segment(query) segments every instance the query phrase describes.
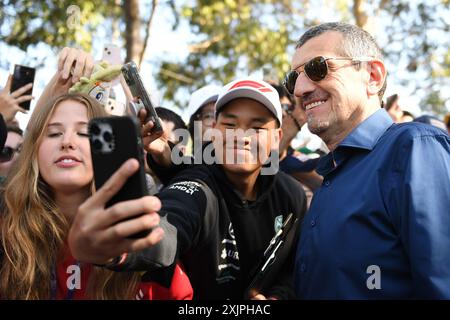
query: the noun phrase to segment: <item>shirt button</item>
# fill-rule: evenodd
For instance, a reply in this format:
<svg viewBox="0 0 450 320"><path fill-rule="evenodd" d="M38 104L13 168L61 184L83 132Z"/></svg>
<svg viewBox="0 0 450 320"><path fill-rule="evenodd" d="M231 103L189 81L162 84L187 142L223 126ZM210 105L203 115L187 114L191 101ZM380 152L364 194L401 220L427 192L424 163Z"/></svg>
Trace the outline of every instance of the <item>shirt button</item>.
<svg viewBox="0 0 450 320"><path fill-rule="evenodd" d="M312 219L310 223L311 227L313 227L317 224L316 223L314 219L313 220Z"/></svg>
<svg viewBox="0 0 450 320"><path fill-rule="evenodd" d="M304 263L303 262L300 266L300 271L304 273L305 271L306 273L306 264Z"/></svg>
<svg viewBox="0 0 450 320"><path fill-rule="evenodd" d="M328 187L330 185L330 181L328 180L327 179L324 183L324 185Z"/></svg>

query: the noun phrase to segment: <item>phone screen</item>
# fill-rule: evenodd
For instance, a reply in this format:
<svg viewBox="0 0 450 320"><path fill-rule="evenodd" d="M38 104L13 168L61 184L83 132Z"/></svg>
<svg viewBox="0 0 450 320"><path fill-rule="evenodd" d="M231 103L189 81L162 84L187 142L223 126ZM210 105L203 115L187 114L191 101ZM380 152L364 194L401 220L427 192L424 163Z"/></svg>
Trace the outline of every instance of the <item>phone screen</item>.
<svg viewBox="0 0 450 320"><path fill-rule="evenodd" d="M11 93L30 83L34 83L35 73L35 69L33 68L20 65L15 65L14 70L11 88ZM19 104L19 106L27 110L30 110L30 101L26 101ZM23 94L24 95L32 95L32 88Z"/></svg>

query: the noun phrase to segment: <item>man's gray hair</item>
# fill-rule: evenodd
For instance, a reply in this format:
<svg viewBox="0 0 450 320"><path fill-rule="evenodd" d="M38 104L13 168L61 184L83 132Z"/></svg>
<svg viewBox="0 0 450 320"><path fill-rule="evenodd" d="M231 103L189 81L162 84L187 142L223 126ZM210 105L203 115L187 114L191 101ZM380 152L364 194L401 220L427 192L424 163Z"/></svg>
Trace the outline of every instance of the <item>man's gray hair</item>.
<svg viewBox="0 0 450 320"><path fill-rule="evenodd" d="M349 57L371 57L379 59L382 59L382 54L380 49L373 37L366 31L355 25L339 22L333 22L331 23L326 23L315 26L306 31L297 42L296 49L304 45L307 41L324 33L333 31L341 33L344 39L340 48L335 48L342 54Z"/></svg>
<svg viewBox="0 0 450 320"><path fill-rule="evenodd" d="M341 33L343 37L343 41L339 47L334 49L345 57L370 57L378 59L382 59L383 58L381 50L372 36L366 31L355 25L339 22L332 22L318 25L311 28L304 33L296 43L296 49L297 49L304 45L307 41L324 33L333 31ZM385 90L387 82L385 81L383 87L378 94L381 100Z"/></svg>

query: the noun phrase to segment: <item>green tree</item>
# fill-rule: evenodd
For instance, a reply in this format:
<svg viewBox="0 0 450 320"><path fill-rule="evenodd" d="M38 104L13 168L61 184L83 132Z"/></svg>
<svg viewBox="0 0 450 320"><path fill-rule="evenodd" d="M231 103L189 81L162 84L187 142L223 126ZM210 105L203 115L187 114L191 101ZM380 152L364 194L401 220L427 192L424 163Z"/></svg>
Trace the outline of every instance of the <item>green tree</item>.
<svg viewBox="0 0 450 320"><path fill-rule="evenodd" d="M442 112L442 102L450 100L450 93L442 89L450 86L450 41L449 32L450 0L413 1L403 0L316 0L189 0L149 0L142 2L138 0L62 0L58 1L0 0L0 42L23 49L44 42L57 51L64 46L76 46L90 50L94 41L110 37L120 40L127 53L126 60L142 61L150 37L154 13L162 6L171 7L174 15L174 33L186 25L179 22L186 22L195 38L185 59L154 61L159 68L156 78L164 92L165 99L176 102L179 107L185 105L187 95L180 98L178 92L190 92L205 84L213 82L224 83L239 75L262 71L266 79L279 80L288 69L295 42L303 31L311 25L324 22L324 11L332 10L333 16L327 20L353 22L373 33L381 45L389 64L390 83L414 84L414 89L422 98L423 106L430 106L436 112ZM73 5L80 9L79 23L69 24L71 14L67 9ZM433 98L434 93L439 92L439 99ZM0 55L0 64L6 57Z"/></svg>
<svg viewBox="0 0 450 320"><path fill-rule="evenodd" d="M120 13L113 0L99 1L65 0L55 1L11 0L9 1L2 1L0 15L0 40L10 45L26 50L28 46L37 44L43 42L54 48L60 48L66 46L75 46L80 47L86 50L90 50L92 45L92 36L100 25L105 22L105 13L107 12L110 17L118 16ZM75 11L68 10L71 6Z"/></svg>
<svg viewBox="0 0 450 320"><path fill-rule="evenodd" d="M441 102L450 98L442 96L442 100L426 99L427 95L449 85L450 62L449 44L450 43L448 17L450 13L448 0L413 2L405 0L380 0L376 1L350 0L296 1L292 0L274 1L230 0L226 1L212 0L194 0L178 9L180 16L188 21L191 31L197 35L197 40L191 44L187 59L180 61L167 60L161 62L161 68L157 77L161 87L165 89L165 99L174 100L179 90L191 91L211 81L226 82L239 74L246 74L261 70L267 71L263 76L274 79L280 79L289 68L290 55L293 51L293 45L301 33L311 25L323 22L323 7L332 8L335 12L333 20L354 23L374 34L381 46L389 64L389 81L407 85L413 82L416 91L428 101L440 104L433 107L436 112L442 107ZM183 105L186 101L178 101L177 105ZM398 61L407 61L404 66Z"/></svg>
<svg viewBox="0 0 450 320"><path fill-rule="evenodd" d="M192 32L197 35L197 41L189 46L189 54L185 61L163 61L157 79L165 91L165 97L173 101L178 89L183 88L192 91L201 86L214 81L222 83L230 81L239 73L246 74L258 71L264 70L266 77L278 79L289 69L290 59L286 49L292 42L291 36L300 32L292 32L304 24L304 19L292 20L298 8L294 6L294 1L266 0L198 0L179 8L181 16L188 21ZM297 7L304 1L295 1Z"/></svg>
<svg viewBox="0 0 450 320"><path fill-rule="evenodd" d="M153 0L140 6L140 0L97 0L93 1L77 0L61 0L57 1L47 0L42 1L22 0L2 0L0 4L0 40L9 45L25 50L30 46L41 43L45 43L54 49L58 50L65 46L79 47L87 51L91 51L93 42L100 37L99 28L111 38L119 33L126 50L126 61L133 60L140 64L149 39L151 26L155 11L158 5L158 0ZM173 2L168 0L169 5Z"/></svg>

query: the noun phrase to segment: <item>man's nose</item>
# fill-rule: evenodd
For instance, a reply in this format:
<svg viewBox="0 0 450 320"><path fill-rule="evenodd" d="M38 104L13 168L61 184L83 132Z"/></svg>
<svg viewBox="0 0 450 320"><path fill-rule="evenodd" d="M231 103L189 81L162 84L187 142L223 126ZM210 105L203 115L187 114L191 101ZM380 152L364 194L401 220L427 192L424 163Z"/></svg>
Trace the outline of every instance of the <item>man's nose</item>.
<svg viewBox="0 0 450 320"><path fill-rule="evenodd" d="M298 76L295 83L294 90L294 94L295 96L300 98L305 94L311 92L315 90L315 83L308 78L305 73L306 72L301 72Z"/></svg>

